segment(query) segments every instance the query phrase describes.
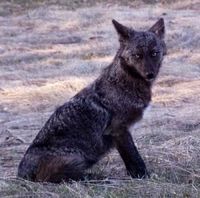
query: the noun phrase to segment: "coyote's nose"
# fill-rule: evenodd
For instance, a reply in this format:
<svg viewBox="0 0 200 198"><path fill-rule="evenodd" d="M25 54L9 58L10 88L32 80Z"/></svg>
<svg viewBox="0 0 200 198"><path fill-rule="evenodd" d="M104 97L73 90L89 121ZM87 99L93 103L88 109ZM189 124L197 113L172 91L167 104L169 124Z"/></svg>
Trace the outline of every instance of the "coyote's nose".
<svg viewBox="0 0 200 198"><path fill-rule="evenodd" d="M149 80L153 80L155 77L153 73L147 73L146 75L146 79Z"/></svg>

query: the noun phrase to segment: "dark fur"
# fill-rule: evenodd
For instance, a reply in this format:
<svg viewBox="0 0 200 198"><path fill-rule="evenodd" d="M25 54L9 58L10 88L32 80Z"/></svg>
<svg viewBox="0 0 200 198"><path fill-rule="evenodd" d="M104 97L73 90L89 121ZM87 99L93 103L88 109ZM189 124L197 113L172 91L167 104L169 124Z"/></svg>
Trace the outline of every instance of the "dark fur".
<svg viewBox="0 0 200 198"><path fill-rule="evenodd" d="M113 61L92 84L85 88L66 103L55 111L38 134L26 152L18 168L18 177L34 181L60 182L64 180L74 179L75 180L80 179L83 175L84 170L90 167L94 164L113 147L117 148L123 160L128 171L132 177L142 178L148 175L145 164L140 156L129 132L129 126L137 122L142 118L143 112L148 105L151 99L151 87L153 82L159 71L163 58L166 53L166 49L164 41L164 22L162 18L151 28L145 32L137 32L118 23L117 21L113 20L113 24L119 35L120 47Z"/></svg>

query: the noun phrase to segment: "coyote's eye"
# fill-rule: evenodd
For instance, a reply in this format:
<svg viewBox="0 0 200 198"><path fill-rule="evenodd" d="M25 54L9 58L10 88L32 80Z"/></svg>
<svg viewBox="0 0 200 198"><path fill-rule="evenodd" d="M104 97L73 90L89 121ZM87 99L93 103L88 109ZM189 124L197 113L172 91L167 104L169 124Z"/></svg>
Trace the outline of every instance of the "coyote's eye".
<svg viewBox="0 0 200 198"><path fill-rule="evenodd" d="M137 60L142 59L142 54L133 54L134 58Z"/></svg>
<svg viewBox="0 0 200 198"><path fill-rule="evenodd" d="M151 51L151 56L154 57L156 57L158 54L158 52L153 51L152 53Z"/></svg>

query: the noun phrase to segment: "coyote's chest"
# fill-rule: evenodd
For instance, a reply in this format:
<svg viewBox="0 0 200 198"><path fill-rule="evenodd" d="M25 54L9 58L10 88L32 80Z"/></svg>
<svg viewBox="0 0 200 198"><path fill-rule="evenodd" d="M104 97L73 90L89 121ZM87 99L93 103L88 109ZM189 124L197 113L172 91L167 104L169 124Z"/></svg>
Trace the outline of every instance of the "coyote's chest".
<svg viewBox="0 0 200 198"><path fill-rule="evenodd" d="M129 111L123 114L123 112L120 114L114 115L110 124L105 130L103 134L105 135L109 135L116 136L121 134L124 130L124 129L129 130L127 129L131 128L129 127L134 125L142 119L145 108L141 108L143 109L129 109Z"/></svg>
<svg viewBox="0 0 200 198"><path fill-rule="evenodd" d="M139 95L135 92L131 93L127 93L129 94L123 93L119 94L114 100L113 98L113 110L115 113L117 117L121 115L123 115L127 120L129 116L131 117L132 115L139 114L148 106L150 101L150 98L147 94L147 96L144 94Z"/></svg>

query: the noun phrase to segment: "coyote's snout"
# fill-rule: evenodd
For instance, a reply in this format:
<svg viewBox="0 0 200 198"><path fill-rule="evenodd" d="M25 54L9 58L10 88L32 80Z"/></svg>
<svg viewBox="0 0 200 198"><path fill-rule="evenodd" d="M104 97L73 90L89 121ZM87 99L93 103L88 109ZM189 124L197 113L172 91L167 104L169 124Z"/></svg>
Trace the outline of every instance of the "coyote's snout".
<svg viewBox="0 0 200 198"><path fill-rule="evenodd" d="M142 118L143 112L148 105L151 99L151 90L152 84L158 73L162 63L163 57L166 53L166 47L164 41L164 35L165 29L164 24L164 20L160 19L148 31L136 31L121 24L114 20L113 21L114 26L119 36L120 47L112 63L104 69L100 76L91 84L82 90L67 102L55 111L38 134L26 152L19 165L18 172L18 176L33 181L59 182L71 179L77 180L82 178L84 174L84 170L90 167L94 164L112 148L116 148L119 152L123 160L128 171L132 177L142 178L147 176L148 174L145 164L140 155L132 139L129 129L130 125L134 124Z"/></svg>

